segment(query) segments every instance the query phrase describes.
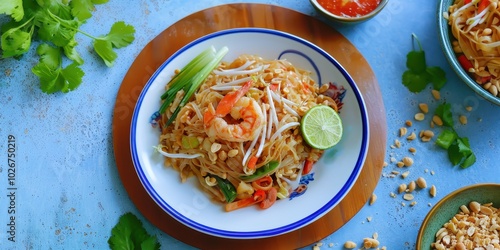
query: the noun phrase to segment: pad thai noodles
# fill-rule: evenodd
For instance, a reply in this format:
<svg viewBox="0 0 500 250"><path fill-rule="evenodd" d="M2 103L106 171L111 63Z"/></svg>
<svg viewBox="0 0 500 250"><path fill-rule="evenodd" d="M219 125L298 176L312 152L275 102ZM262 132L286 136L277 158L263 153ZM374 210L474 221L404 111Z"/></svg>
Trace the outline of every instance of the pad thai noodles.
<svg viewBox="0 0 500 250"><path fill-rule="evenodd" d="M500 89L500 8L498 0L457 0L449 8L449 12L444 14L448 21L453 35L456 40L452 42L455 53L457 53L459 62L463 68L473 76L474 80L484 88L497 97Z"/></svg>
<svg viewBox="0 0 500 250"><path fill-rule="evenodd" d="M221 62L208 76L190 99L180 110L170 125L166 125L185 94L182 90L176 93L175 99L161 116L159 122L161 130L160 143L157 150L165 156L165 165L170 166L178 171L183 182L193 176L197 178L202 188L216 200L225 204L226 212L258 203L262 209L271 206L275 200L290 197L292 189L296 187L300 177L318 161L323 151L309 147L303 140L300 131L301 117L311 108L320 104L327 105L338 111L338 105L332 98L324 94L329 88L328 83L320 87L311 77L311 73L296 67L286 60L265 60L261 57L250 55L241 55L232 62Z"/></svg>

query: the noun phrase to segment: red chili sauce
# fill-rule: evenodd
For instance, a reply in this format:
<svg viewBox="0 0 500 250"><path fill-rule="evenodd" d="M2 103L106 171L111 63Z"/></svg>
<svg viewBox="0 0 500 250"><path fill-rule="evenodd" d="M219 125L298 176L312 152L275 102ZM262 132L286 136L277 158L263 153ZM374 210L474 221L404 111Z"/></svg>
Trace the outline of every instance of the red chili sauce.
<svg viewBox="0 0 500 250"><path fill-rule="evenodd" d="M381 0L318 0L317 2L325 9L330 12L334 14L339 16L350 17L356 17L365 15L369 13L375 9L379 4Z"/></svg>

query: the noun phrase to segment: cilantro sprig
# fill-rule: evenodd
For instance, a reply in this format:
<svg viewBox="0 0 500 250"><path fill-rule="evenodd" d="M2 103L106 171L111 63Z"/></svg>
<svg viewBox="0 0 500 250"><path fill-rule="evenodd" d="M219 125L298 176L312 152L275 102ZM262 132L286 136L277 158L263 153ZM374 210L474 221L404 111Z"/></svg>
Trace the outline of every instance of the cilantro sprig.
<svg viewBox="0 0 500 250"><path fill-rule="evenodd" d="M435 111L435 115L439 116L442 120L445 128L437 137L436 144L442 148L447 150L448 154L448 158L453 165L460 165L461 168L467 168L473 165L476 161L476 157L471 148L469 141L467 137L460 137L454 129L454 122L452 117L451 106L449 103L443 103L438 106Z"/></svg>
<svg viewBox="0 0 500 250"><path fill-rule="evenodd" d="M87 0L53 1L18 0L0 1L0 14L6 14L12 19L1 27L1 50L2 58L14 57L19 58L30 50L32 41L38 38L43 42L35 49L40 58L38 64L33 67L32 72L40 79L40 89L46 93L54 93L60 91L65 93L73 90L81 84L84 73L80 67L84 62L76 48L78 44L75 38L76 34L80 33L92 39L94 50L109 68L113 65L118 55L114 49L125 47L134 41L135 28L122 21L115 22L107 34L98 36L92 35L80 30L80 26L92 17L92 12L96 5L108 2L108 0ZM67 57L70 62L63 66L63 56Z"/></svg>
<svg viewBox="0 0 500 250"><path fill-rule="evenodd" d="M406 65L408 69L403 73L402 79L403 85L407 87L410 91L416 93L420 92L425 89L428 84L432 83L434 89L439 90L444 86L446 82L446 78L445 73L440 67L436 66L429 67L426 62L425 53L420 42L415 34L412 34L412 42L414 49L407 54L407 58ZM417 51L415 48L415 40L418 46Z"/></svg>
<svg viewBox="0 0 500 250"><path fill-rule="evenodd" d="M147 250L155 250L160 249L161 245L158 242L156 236L152 236L148 234L146 230L143 226L141 221L132 213L128 212L120 217L119 222L112 228L111 234L112 234L108 240L109 247L113 250L117 249L124 250L132 250L136 249Z"/></svg>

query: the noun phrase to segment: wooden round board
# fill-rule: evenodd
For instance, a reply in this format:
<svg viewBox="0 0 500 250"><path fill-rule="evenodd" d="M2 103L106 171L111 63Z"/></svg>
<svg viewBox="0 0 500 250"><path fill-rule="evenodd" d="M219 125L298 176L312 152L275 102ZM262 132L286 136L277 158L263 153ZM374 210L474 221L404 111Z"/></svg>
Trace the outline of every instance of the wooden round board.
<svg viewBox="0 0 500 250"><path fill-rule="evenodd" d="M382 97L375 75L366 60L348 40L330 26L310 16L277 6L260 4L231 4L218 6L197 12L186 17L170 26L145 46L133 63L124 78L116 99L112 128L115 159L121 180L131 199L141 213L154 225L171 236L194 247L206 249L295 249L309 245L333 233L353 217L367 202L379 180L385 155L386 141L386 123ZM364 166L356 183L345 197L335 208L318 220L302 228L280 236L259 239L241 240L214 237L194 230L183 225L163 211L150 197L142 185L136 174L131 158L129 139L130 126L133 110L137 99L144 86L157 68L176 51L188 43L204 35L221 30L242 27L258 27L279 30L299 36L317 45L325 50L344 66L353 78L363 95L369 115L370 137L368 154Z"/></svg>

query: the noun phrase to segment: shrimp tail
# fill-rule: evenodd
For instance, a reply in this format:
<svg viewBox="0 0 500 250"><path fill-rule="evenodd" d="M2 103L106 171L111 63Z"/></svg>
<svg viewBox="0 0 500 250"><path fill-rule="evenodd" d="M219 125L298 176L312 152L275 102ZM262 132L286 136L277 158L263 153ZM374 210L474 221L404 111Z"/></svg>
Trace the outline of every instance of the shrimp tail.
<svg viewBox="0 0 500 250"><path fill-rule="evenodd" d="M215 113L217 117L223 117L230 113L232 108L239 99L246 94L252 85L253 81L251 80L246 82L245 83L240 89L239 89L233 92L226 94L221 100L217 106Z"/></svg>

